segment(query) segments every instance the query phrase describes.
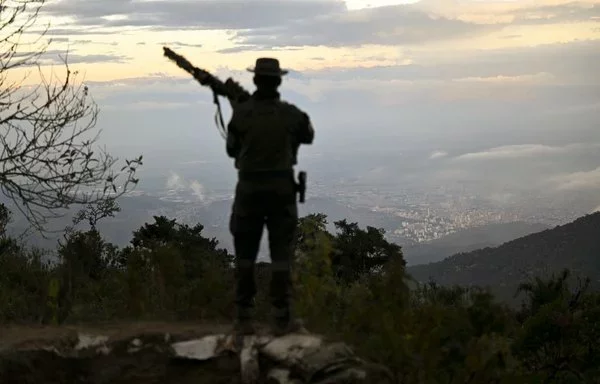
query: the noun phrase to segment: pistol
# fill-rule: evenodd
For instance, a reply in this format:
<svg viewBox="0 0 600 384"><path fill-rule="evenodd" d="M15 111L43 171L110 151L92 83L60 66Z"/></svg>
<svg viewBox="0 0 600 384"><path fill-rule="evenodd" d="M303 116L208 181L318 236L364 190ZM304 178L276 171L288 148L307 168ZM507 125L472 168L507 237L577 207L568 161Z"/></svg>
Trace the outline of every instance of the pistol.
<svg viewBox="0 0 600 384"><path fill-rule="evenodd" d="M306 185L307 177L307 173L304 171L300 171L298 174L298 186L297 184L299 196L299 202L304 204L305 200Z"/></svg>

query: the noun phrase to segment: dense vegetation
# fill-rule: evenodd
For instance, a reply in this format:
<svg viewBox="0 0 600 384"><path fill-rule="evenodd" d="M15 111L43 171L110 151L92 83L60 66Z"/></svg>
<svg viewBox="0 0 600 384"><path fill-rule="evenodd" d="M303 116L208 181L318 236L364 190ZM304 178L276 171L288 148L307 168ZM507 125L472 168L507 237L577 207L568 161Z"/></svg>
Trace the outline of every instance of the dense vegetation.
<svg viewBox="0 0 600 384"><path fill-rule="evenodd" d="M537 277L548 277L554 274L558 274L567 267L571 272L570 282L575 282L577 278L589 277L593 288L599 288L600 279L600 212L581 217L570 223L519 238L494 248L489 247L473 251L456 254L439 262L409 267L408 272L417 280L423 282L433 280L442 285L490 285L495 295L505 301L512 300L515 290L525 280Z"/></svg>
<svg viewBox="0 0 600 384"><path fill-rule="evenodd" d="M362 355L391 367L401 383L594 383L600 376L600 353L596 347L600 341L600 295L589 290L589 280L569 287L567 271L548 280L536 279L524 281L520 288L527 294L523 306L516 311L496 301L489 292L480 288L443 287L431 282L418 285L407 276L401 248L386 241L382 230L341 221L335 223L336 233L326 232L326 216L317 214L301 218L298 234L298 250L294 269L296 310L311 330L342 339L355 346ZM233 259L215 240L203 237L203 225L187 226L164 217L156 217L133 233L131 244L122 249L106 242L96 228L98 221L118 213L119 207L113 200L87 206L76 216L56 250L57 258L51 262L43 251L28 248L5 234L10 213L4 208L1 213L0 270L0 317L3 322L59 324L103 320L140 320L144 319L229 321L232 317ZM267 320L269 307L266 295L270 265L262 262L258 266L259 294L257 301L258 319Z"/></svg>

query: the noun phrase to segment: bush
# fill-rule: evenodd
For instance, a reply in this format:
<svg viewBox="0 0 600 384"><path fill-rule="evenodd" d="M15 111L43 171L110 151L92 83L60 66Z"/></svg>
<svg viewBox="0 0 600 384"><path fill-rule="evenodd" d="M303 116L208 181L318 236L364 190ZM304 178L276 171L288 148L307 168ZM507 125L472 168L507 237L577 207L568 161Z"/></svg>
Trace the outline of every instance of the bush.
<svg viewBox="0 0 600 384"><path fill-rule="evenodd" d="M535 279L519 287L528 296L522 308L516 311L496 301L491 292L475 287L442 287L433 282L421 285L409 281L400 248L388 245L376 229L362 230L352 223L337 222L342 234L331 234L325 230L325 215L311 215L300 219L297 252L293 270L295 312L305 319L310 329L353 344L361 356L390 367L401 383L542 383L593 382L599 376L600 356L596 347L600 341L600 295L589 291L589 280L572 289L567 286L568 271L549 280ZM105 241L93 225L88 230L70 228L57 250L58 263L43 262L47 256L39 251L27 249L5 235L0 242L0 316L1 322L54 323L140 319L229 321L233 316L234 280L231 255L219 248L215 239L204 238L201 224L190 227L164 217L156 217L133 234L131 246L120 249ZM268 285L270 276L269 264L260 262L257 266L257 320L268 320L270 313ZM357 254L351 255L351 243L370 238L373 249L363 244ZM351 271L353 265L363 266Z"/></svg>

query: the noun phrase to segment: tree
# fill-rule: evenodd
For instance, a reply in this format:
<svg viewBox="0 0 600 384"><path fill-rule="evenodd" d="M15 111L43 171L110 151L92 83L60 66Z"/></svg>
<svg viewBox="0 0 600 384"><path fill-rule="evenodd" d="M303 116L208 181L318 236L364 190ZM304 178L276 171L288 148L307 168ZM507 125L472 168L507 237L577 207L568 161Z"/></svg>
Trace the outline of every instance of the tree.
<svg viewBox="0 0 600 384"><path fill-rule="evenodd" d="M532 282L523 283L520 288L528 294L528 300L521 312L522 322L520 330L512 345L515 354L519 359L523 368L540 382L549 383L588 383L597 382L599 372L600 355L597 346L600 341L600 310L597 292L589 293L590 279L579 280L576 289L571 289L568 282L571 271L565 269L559 274L554 274L548 279L535 278Z"/></svg>
<svg viewBox="0 0 600 384"><path fill-rule="evenodd" d="M204 226L200 223L192 227L186 224L178 224L175 219L170 220L163 216L154 216L155 223L146 223L139 229L134 232L131 244L137 249L147 249L154 250L161 247L172 246L180 251L184 260L186 271L188 277L200 276L204 267L204 263L208 261L214 261L220 264L224 267L228 267L232 261L232 256L224 249L217 248L219 244L216 238L208 238L203 235Z"/></svg>
<svg viewBox="0 0 600 384"><path fill-rule="evenodd" d="M130 289L135 299L131 301L131 308L135 308L136 313L142 313L140 305L153 296L157 298L159 308L177 308L185 313L194 313L196 317L201 317L212 311L223 314L229 306L229 300L223 301L223 297L228 297L233 286L232 257L225 249L218 248L218 241L214 238L208 238L203 235L204 225L198 224L193 226L177 223L176 219L169 219L163 216L154 216L154 222L145 224L133 233L132 246L126 247L121 254L121 265L125 266L129 278ZM149 294L147 285L152 285L155 294Z"/></svg>
<svg viewBox="0 0 600 384"><path fill-rule="evenodd" d="M6 233L7 227L11 220L11 213L9 209L7 208L5 204L0 203L0 237L5 237Z"/></svg>
<svg viewBox="0 0 600 384"><path fill-rule="evenodd" d="M59 309L57 319L60 322L64 321L70 314L77 296L81 293L83 287L87 286L91 283L100 282L107 274L109 270L120 266L120 255L118 247L104 240L101 234L96 228L99 221L107 217L114 217L115 212L120 212L120 208L113 198L107 198L90 205L76 213L72 221L73 225L66 228L63 242L59 241L58 254L60 262L58 270L59 274L59 292L57 297ZM88 221L90 229L86 231L74 229L84 220Z"/></svg>
<svg viewBox="0 0 600 384"><path fill-rule="evenodd" d="M403 266L405 263L400 246L396 244L388 242L384 236L386 232L382 229L378 229L373 227L367 226L366 230L360 229L357 223L349 223L346 219L334 222L338 233L335 239L334 254L332 258L332 262L335 270L338 277L347 282L353 281L361 277L380 270L386 264L391 261L398 262Z"/></svg>
<svg viewBox="0 0 600 384"><path fill-rule="evenodd" d="M91 230L95 230L98 222L103 219L108 217L112 217L121 210L120 207L114 198L110 197L92 204L88 204L86 208L80 210L73 219L73 226L77 225L83 221L87 220Z"/></svg>
<svg viewBox="0 0 600 384"><path fill-rule="evenodd" d="M553 302L567 293L568 289L567 281L571 273L569 269L563 269L559 276L553 275L548 281L538 276L529 281L521 283L518 287L516 295L522 292L527 294L528 302L523 303L522 311L530 313L527 314L534 314L543 306Z"/></svg>
<svg viewBox="0 0 600 384"><path fill-rule="evenodd" d="M52 42L44 39L48 27L38 33L34 28L38 22L38 13L46 0L0 0L0 112L0 188L3 194L12 200L34 228L45 233L44 225L48 219L60 216L60 210L68 208L74 204L85 204L100 201L109 196L115 197L124 193L138 181L135 177L136 168L142 164L142 157L125 161L125 165L119 170L114 169L118 160L102 149L96 147L99 132L94 131L98 113L97 106L90 97L88 87L76 81L77 72L70 69L66 57L63 61L66 71L64 76L47 75L42 68L41 59ZM41 79L39 85L29 86L24 83L32 74L24 71L35 66ZM27 41L32 35L37 37L32 41Z"/></svg>
<svg viewBox="0 0 600 384"><path fill-rule="evenodd" d="M327 216L322 213L314 213L298 219L298 225L296 233L296 244L297 258L312 251L318 240L319 236L325 236L328 240L333 241L333 236L326 230L327 222Z"/></svg>

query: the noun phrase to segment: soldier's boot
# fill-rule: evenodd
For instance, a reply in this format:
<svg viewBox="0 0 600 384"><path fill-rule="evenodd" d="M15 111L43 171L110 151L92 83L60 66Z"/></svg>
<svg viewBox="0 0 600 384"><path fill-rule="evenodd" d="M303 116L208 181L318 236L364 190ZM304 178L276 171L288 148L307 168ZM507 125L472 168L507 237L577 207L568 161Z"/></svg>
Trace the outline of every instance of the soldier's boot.
<svg viewBox="0 0 600 384"><path fill-rule="evenodd" d="M253 320L253 317L250 309L244 308L238 308L237 318L234 323L234 335L239 336L253 335L256 331Z"/></svg>
<svg viewBox="0 0 600 384"><path fill-rule="evenodd" d="M279 319L275 319L273 326L273 336L280 337L289 334L309 334L309 331L306 329L302 320L295 318L297 319L292 319L285 321Z"/></svg>
<svg viewBox="0 0 600 384"><path fill-rule="evenodd" d="M272 331L273 335L277 337L292 333L297 334L309 334L308 330L306 329L302 320L301 319L292 317L288 309L278 309L274 308L274 316L272 324Z"/></svg>
<svg viewBox="0 0 600 384"><path fill-rule="evenodd" d="M249 319L237 319L234 323L234 333L239 336L240 335L242 336L251 335L255 334L256 330L253 321Z"/></svg>

